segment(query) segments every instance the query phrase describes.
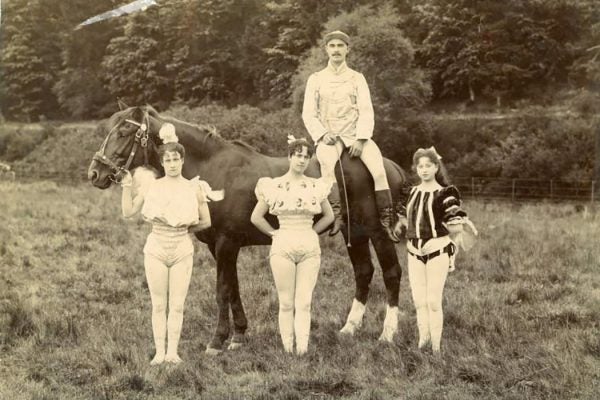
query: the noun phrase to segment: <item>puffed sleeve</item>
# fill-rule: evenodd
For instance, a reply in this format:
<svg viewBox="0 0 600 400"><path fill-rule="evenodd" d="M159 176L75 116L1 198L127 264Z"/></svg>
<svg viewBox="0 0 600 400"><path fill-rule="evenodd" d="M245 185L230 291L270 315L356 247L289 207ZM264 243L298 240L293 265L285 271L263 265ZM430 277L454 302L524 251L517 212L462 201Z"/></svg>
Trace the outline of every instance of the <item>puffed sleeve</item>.
<svg viewBox="0 0 600 400"><path fill-rule="evenodd" d="M461 203L460 194L458 190L455 186L448 186L441 191L440 196L440 205L443 212L443 222L452 224L455 223L462 223L463 218L467 216L466 212L461 208Z"/></svg>
<svg viewBox="0 0 600 400"><path fill-rule="evenodd" d="M132 185L134 196L140 195L145 196L148 191L150 187L155 181L158 175L154 169L143 167L139 167L132 171L132 177L133 181Z"/></svg>
<svg viewBox="0 0 600 400"><path fill-rule="evenodd" d="M258 200L263 200L270 208L273 201L273 179L268 177L263 177L258 179L255 189L255 194Z"/></svg>
<svg viewBox="0 0 600 400"><path fill-rule="evenodd" d="M208 201L206 188L202 183L204 183L207 185L209 184L204 181L199 181L200 183L201 184L199 184L195 186L195 190L198 202L201 203L205 203Z"/></svg>
<svg viewBox="0 0 600 400"><path fill-rule="evenodd" d="M318 203L320 203L329 196L333 182L328 182L325 180L321 178L314 180L315 186L315 196L317 200Z"/></svg>

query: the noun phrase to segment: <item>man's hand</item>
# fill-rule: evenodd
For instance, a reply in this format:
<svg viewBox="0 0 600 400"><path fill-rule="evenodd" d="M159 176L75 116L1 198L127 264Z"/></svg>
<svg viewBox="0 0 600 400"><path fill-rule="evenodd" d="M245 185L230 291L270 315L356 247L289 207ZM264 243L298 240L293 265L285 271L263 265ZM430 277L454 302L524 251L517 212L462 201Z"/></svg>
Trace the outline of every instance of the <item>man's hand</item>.
<svg viewBox="0 0 600 400"><path fill-rule="evenodd" d="M336 141L336 137L328 133L325 133L322 137L321 141L322 140L326 145L335 145Z"/></svg>
<svg viewBox="0 0 600 400"><path fill-rule="evenodd" d="M364 145L365 140L367 139L358 139L350 146L349 151L349 155L352 157L359 157L362 153Z"/></svg>

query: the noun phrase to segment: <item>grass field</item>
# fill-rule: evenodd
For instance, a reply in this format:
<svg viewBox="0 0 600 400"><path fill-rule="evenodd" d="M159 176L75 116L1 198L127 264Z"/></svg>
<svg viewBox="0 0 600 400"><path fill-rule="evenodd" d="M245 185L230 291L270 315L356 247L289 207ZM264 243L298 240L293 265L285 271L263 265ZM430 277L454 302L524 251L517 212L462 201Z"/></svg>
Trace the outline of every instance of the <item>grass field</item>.
<svg viewBox="0 0 600 400"><path fill-rule="evenodd" d="M216 322L215 265L204 245L196 241L198 251L186 306L180 353L185 362L177 366L149 367L153 349L150 321L150 302L142 267L142 247L150 226L139 221L123 221L119 208L120 189L101 191L88 186L60 186L46 182L24 184L0 182L0 399L296 399L313 398L390 399L597 399L600 391L600 220L591 213L580 213L570 204L523 204L467 202L466 207L482 234L472 252L459 254L457 270L449 275L445 295L445 324L442 358L416 350L416 322L408 283L404 250L399 249L404 274L401 288L399 332L393 345L378 342L385 312L385 294L380 270L376 270L363 327L353 339L337 335L351 304L354 288L352 269L340 238L322 238L324 258L313 302L313 325L308 356L299 358L283 354L277 332L277 298L267 261L268 247L244 248L238 263L242 297L249 321L249 344L241 350L212 357L203 354Z"/></svg>

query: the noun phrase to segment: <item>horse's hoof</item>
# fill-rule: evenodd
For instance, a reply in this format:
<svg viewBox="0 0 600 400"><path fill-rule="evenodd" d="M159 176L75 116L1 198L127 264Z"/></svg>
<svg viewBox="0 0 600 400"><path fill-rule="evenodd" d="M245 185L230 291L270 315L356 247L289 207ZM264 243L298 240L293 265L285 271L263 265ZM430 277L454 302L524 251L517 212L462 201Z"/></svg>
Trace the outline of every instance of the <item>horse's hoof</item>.
<svg viewBox="0 0 600 400"><path fill-rule="evenodd" d="M357 327L354 324L346 323L344 327L339 331L341 335L342 334L347 335L354 336Z"/></svg>
<svg viewBox="0 0 600 400"><path fill-rule="evenodd" d="M378 340L382 342L389 343L393 343L393 338L396 333L396 331L392 329L385 329L384 327L384 330L380 336Z"/></svg>
<svg viewBox="0 0 600 400"><path fill-rule="evenodd" d="M231 343L230 343L227 349L230 350L235 350L239 349L243 347L243 344L241 343L233 342Z"/></svg>
<svg viewBox="0 0 600 400"><path fill-rule="evenodd" d="M210 348L212 347L207 347L206 351L205 349L205 354L209 355L210 356L216 356L222 353L222 350L220 349Z"/></svg>
<svg viewBox="0 0 600 400"><path fill-rule="evenodd" d="M228 350L236 350L242 347L246 342L246 338L244 334L242 333L235 332L232 337L230 343L228 347Z"/></svg>

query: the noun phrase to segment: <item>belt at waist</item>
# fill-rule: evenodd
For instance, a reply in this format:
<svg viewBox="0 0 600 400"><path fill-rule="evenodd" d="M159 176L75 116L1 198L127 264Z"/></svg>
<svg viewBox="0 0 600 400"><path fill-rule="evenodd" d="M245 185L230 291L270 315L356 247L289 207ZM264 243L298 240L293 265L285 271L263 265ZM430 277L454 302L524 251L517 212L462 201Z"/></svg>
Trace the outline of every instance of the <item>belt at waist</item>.
<svg viewBox="0 0 600 400"><path fill-rule="evenodd" d="M184 227L174 227L166 225L158 224L152 224L152 233L160 234L161 235L173 237L184 236L188 234L188 227L182 226Z"/></svg>
<svg viewBox="0 0 600 400"><path fill-rule="evenodd" d="M418 255L415 253L409 250L407 250L408 253L415 257L423 263L426 264L428 260L430 260L444 253L448 253L449 257L455 254L455 245L452 243L447 244L444 248L440 249L428 254L424 255Z"/></svg>
<svg viewBox="0 0 600 400"><path fill-rule="evenodd" d="M302 215L296 216L281 216L278 218L280 227L278 228L281 230L311 230L313 225L313 220L312 216Z"/></svg>

